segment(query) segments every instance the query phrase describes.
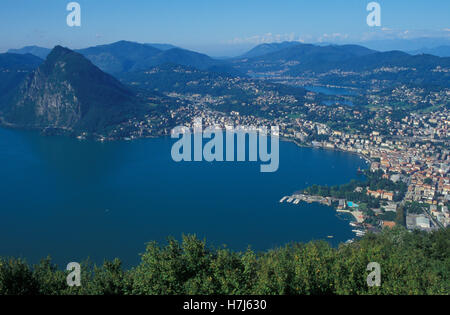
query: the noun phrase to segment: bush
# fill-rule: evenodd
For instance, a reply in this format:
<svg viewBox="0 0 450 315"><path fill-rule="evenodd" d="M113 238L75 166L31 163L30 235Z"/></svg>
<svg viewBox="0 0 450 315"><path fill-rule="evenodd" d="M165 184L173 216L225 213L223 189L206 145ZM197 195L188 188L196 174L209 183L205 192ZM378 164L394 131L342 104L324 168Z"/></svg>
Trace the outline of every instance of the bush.
<svg viewBox="0 0 450 315"><path fill-rule="evenodd" d="M247 294L278 295L310 294L315 295L346 294L450 294L450 233L448 229L428 233L415 231L411 233L402 227L392 229L386 229L379 235L369 234L359 241L352 244L341 244L337 249L322 241L303 244L294 244L260 253L256 253L249 249L244 252L236 252L226 249L214 249L208 248L205 241L199 240L194 236L184 236L181 243L172 238L168 239L167 245L161 246L154 242L149 243L139 265L131 270L123 270L119 259L105 263L100 267L93 266L88 262L82 263L82 287L69 288L66 284L66 272L57 269L48 258L44 260L38 265L30 267L21 259L0 260L0 295L27 295L79 294L88 295L153 295L157 294L170 295L222 294L227 295L243 295ZM366 283L367 265L371 262L378 262L381 266L381 279L382 283L380 287L368 287Z"/></svg>

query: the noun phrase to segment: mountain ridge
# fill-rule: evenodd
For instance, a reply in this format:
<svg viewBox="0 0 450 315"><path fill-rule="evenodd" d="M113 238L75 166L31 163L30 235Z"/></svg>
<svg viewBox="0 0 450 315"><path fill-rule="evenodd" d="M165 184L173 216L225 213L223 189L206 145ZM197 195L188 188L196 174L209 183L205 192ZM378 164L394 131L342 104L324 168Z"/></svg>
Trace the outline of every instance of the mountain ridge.
<svg viewBox="0 0 450 315"><path fill-rule="evenodd" d="M436 56L441 57L450 57L450 45L443 45L439 46L431 48L423 48L416 50L407 52L413 55L422 54L427 54Z"/></svg>
<svg viewBox="0 0 450 315"><path fill-rule="evenodd" d="M17 49L10 49L6 52L8 53L21 54L31 54L38 57L42 59L46 59L46 58L51 51L51 49L49 48L42 47L32 45L34 46L27 46Z"/></svg>
<svg viewBox="0 0 450 315"><path fill-rule="evenodd" d="M126 41L120 41L110 44L97 46L79 50L76 51L82 54L105 72L116 75L121 73L145 70L166 63L173 63L188 66L192 66L201 70L205 70L211 67L225 64L224 62L216 60L204 54L199 53L181 48L164 45L158 47L166 49L155 48L152 44L143 44Z"/></svg>
<svg viewBox="0 0 450 315"><path fill-rule="evenodd" d="M235 58L235 59L246 58L252 58L262 56L271 53L276 52L285 48L298 45L302 43L298 42L294 42L284 41L286 42L276 43L266 43L258 45L240 56Z"/></svg>
<svg viewBox="0 0 450 315"><path fill-rule="evenodd" d="M104 130L120 123L139 111L139 103L135 94L112 76L103 72L83 56L71 50L60 46L56 46L41 65L36 69L21 83L13 100L4 113L4 121L19 127L43 129L48 128L57 128L69 130L80 130L88 132L96 132Z"/></svg>

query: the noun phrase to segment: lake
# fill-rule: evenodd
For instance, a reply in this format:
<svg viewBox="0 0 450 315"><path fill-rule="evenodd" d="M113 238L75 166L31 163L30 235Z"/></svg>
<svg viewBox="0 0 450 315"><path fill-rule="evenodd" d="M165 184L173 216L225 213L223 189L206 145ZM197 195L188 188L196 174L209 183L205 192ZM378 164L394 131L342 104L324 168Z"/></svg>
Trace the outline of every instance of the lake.
<svg viewBox="0 0 450 315"><path fill-rule="evenodd" d="M325 94L326 95L349 96L353 96L357 95L357 91L347 88L328 87L320 86L304 86L305 89L312 92Z"/></svg>
<svg viewBox="0 0 450 315"><path fill-rule="evenodd" d="M189 162L175 163L171 158L172 138L145 139L104 143L78 140L73 138L40 136L37 132L0 129L0 256L13 256L26 258L28 262L35 263L49 254L60 267L72 261L78 262L88 257L96 263L119 257L127 267L139 263L139 254L145 250L145 243L154 240L162 243L169 234L179 239L183 233L194 233L207 240L210 246L226 246L235 250L245 250L249 245L256 250L265 250L291 242L327 239L328 234L335 237L330 242L334 245L354 237L348 221L337 215L333 208L315 204L280 204L279 200L284 196L313 184L343 184L358 176L356 170L367 166L358 156L342 152L299 147L289 142L280 142L280 167L276 173L259 173L260 162Z"/></svg>
<svg viewBox="0 0 450 315"><path fill-rule="evenodd" d="M353 96L357 95L357 91L347 88L338 88L334 87L334 88L329 87L317 86L304 86L305 89L312 92L319 93L330 96ZM352 106L354 105L352 101L348 100L338 99L334 100L326 100L322 101L323 104L328 106L343 105Z"/></svg>

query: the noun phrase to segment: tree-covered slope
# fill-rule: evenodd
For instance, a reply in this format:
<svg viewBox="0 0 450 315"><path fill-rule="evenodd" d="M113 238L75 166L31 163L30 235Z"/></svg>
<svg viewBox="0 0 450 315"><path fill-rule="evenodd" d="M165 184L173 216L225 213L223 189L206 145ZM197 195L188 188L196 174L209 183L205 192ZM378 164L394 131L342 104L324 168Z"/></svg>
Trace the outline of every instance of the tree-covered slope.
<svg viewBox="0 0 450 315"><path fill-rule="evenodd" d="M19 127L44 129L49 127L70 130L97 132L126 120L131 115L135 115L139 109L139 104L133 92L111 76L103 72L81 55L58 45L52 51L44 62L21 83L12 101L4 110L4 117L7 122Z"/></svg>
<svg viewBox="0 0 450 315"><path fill-rule="evenodd" d="M288 46L269 53L249 58L242 58L231 61L235 69L244 73L253 74L263 74L268 77L279 76L291 77L314 76L318 77L321 82L328 84L358 85L360 81L376 80L390 82L390 87L399 84L447 87L449 78L450 58L443 58L431 55L412 55L399 51L378 52L358 45L336 45L320 46L309 44L288 45Z"/></svg>
<svg viewBox="0 0 450 315"><path fill-rule="evenodd" d="M249 250L242 252L235 252L228 249L212 249L194 236L184 236L181 244L171 238L164 247L153 242L148 245L139 265L129 270L123 270L120 260L108 261L99 267L93 267L88 262L82 263L81 287L69 288L66 284L66 273L60 270L47 259L35 266L30 266L20 259L0 259L0 294L46 295L57 294L178 295L216 294L235 295L249 294L264 295L285 295L308 294L314 295L383 294L401 295L412 294L439 294L448 295L450 291L450 229L430 233L418 232L411 233L401 228L397 228L378 235L369 235L354 243L333 248L326 242L312 242L305 244L294 244L281 248L259 253ZM381 286L369 287L366 281L369 274L367 267L370 262L379 262L381 269Z"/></svg>
<svg viewBox="0 0 450 315"><path fill-rule="evenodd" d="M179 48L166 45L143 44L126 41L120 41L115 43L82 49L77 51L88 59L105 72L116 75L128 72L147 70L155 66L170 63L194 67L200 69L206 69L217 65L221 65L225 62L215 60L203 54Z"/></svg>

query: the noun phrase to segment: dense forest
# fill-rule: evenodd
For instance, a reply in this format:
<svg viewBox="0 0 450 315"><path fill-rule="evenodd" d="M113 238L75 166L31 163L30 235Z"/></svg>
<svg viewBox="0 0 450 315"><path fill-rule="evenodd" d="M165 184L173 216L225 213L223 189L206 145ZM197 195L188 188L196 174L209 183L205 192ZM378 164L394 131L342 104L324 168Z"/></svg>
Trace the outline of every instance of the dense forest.
<svg viewBox="0 0 450 315"><path fill-rule="evenodd" d="M450 229L430 233L410 232L401 227L392 230L388 229L377 235L371 234L352 244L341 244L338 248L334 248L324 241L312 242L305 244L291 244L284 247L259 253L253 251L235 252L226 248L216 249L209 248L205 242L192 235L184 236L181 243L170 237L165 245L159 245L155 242L149 243L139 265L129 270L123 270L120 260L108 261L101 266L94 266L88 262L81 263L81 287L68 287L66 282L67 272L52 264L50 258L44 259L37 265L31 266L21 259L0 259L0 295L139 295L224 294L228 295L247 294L255 295L334 294L450 294ZM369 287L366 282L369 272L366 267L372 261L381 265L381 286Z"/></svg>

